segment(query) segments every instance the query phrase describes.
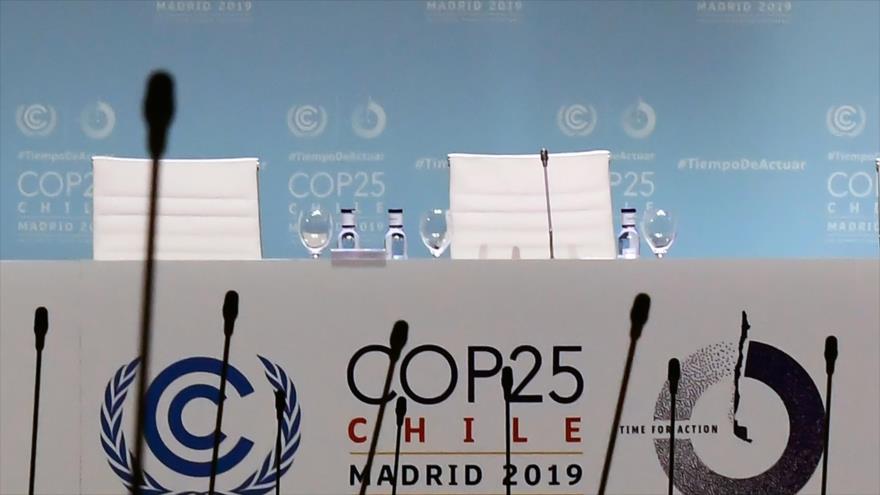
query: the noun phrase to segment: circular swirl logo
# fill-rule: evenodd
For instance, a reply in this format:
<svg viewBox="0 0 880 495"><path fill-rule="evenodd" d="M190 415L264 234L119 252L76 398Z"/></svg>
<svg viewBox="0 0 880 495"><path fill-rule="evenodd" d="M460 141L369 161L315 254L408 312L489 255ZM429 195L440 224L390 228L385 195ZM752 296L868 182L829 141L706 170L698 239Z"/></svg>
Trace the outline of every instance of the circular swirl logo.
<svg viewBox="0 0 880 495"><path fill-rule="evenodd" d="M48 136L55 128L57 121L57 115L54 107L40 103L35 103L27 105L21 105L17 108L16 117L16 122L21 132L27 136L37 137Z"/></svg>
<svg viewBox="0 0 880 495"><path fill-rule="evenodd" d="M109 104L103 101L99 101L89 105L82 111L80 121L82 130L86 136L92 139L99 140L104 139L110 135L115 127L116 119L115 111Z"/></svg>
<svg viewBox="0 0 880 495"><path fill-rule="evenodd" d="M765 384L782 403L788 418L788 436L783 452L769 469L749 477L735 478L716 472L701 459L690 438L675 439L675 486L683 495L701 495L713 493L761 495L794 495L804 487L813 475L822 455L822 439L825 410L818 389L809 374L796 360L780 349L758 341L751 341L742 376ZM734 377L737 347L734 343L725 342L702 348L683 361L677 402L676 421L690 421L699 401L713 385ZM658 397L654 414L655 421L669 421L671 412L669 406L671 397L667 381ZM654 438L654 444L657 456L664 472L668 472L669 438ZM737 424L733 415L733 434L750 443L746 428ZM735 404L730 414L735 415Z"/></svg>
<svg viewBox="0 0 880 495"><path fill-rule="evenodd" d="M306 138L317 137L324 132L328 119L326 110L322 106L308 105L295 105L290 108L287 114L287 124L290 131L295 137Z"/></svg>
<svg viewBox="0 0 880 495"><path fill-rule="evenodd" d="M560 107L557 113L557 124L561 132L568 136L586 136L592 133L598 121L598 115L593 105L573 104Z"/></svg>
<svg viewBox="0 0 880 495"><path fill-rule="evenodd" d="M199 435L190 431L184 422L184 411L191 402L200 398L219 404L219 391L213 384L195 383L180 387L171 386L186 376L221 375L222 361L209 357L191 357L173 363L158 374L148 388L145 397L144 435L149 450L166 468L183 477L203 479L210 476L210 461L194 461L187 457L187 453L212 451L213 445L213 433ZM124 422L124 402L137 373L139 358L119 368L106 387L100 414L100 441L110 467L130 491L134 481L133 453L129 451L122 426ZM268 384L275 390L282 392L287 399L281 427L280 476L284 475L291 467L300 444L301 412L294 384L282 367L259 355ZM261 495L274 490L276 479L274 464L276 454L274 447L261 461L258 469L224 492L239 495ZM254 441L242 436L218 460L217 474L226 473L244 461L254 449ZM255 391L247 378L236 368L229 365L227 377L231 390L241 399ZM162 495L181 491L144 472L141 492L148 495ZM181 448L171 448L162 436L168 432ZM160 402L167 407L167 414L159 414ZM166 397L173 388L176 392L170 400ZM221 432L220 442L228 441L227 436Z"/></svg>
<svg viewBox="0 0 880 495"><path fill-rule="evenodd" d="M353 112L352 117L352 127L355 134L364 139L373 139L381 135L386 127L387 117L385 112L382 106L370 98L366 105L358 105Z"/></svg>
<svg viewBox="0 0 880 495"><path fill-rule="evenodd" d="M643 139L649 136L654 132L656 125L656 113L652 106L640 99L637 103L629 106L624 112L622 116L622 126L625 132L631 137L637 139Z"/></svg>
<svg viewBox="0 0 880 495"><path fill-rule="evenodd" d="M866 117L864 109L860 106L845 105L829 107L826 116L826 123L828 131L833 135L841 137L854 137L861 134L866 124Z"/></svg>

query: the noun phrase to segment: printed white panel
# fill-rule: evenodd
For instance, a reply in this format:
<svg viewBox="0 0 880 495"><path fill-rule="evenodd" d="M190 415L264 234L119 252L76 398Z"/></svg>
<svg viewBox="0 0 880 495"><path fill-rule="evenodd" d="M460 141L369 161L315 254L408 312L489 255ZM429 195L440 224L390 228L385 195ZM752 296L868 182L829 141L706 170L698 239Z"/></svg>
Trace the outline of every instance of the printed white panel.
<svg viewBox="0 0 880 495"><path fill-rule="evenodd" d="M149 494L206 492L224 335L221 309L227 289L240 293L240 308L232 340L217 489L228 495L272 494L276 478L271 468L276 431L273 391L282 389L288 402L283 415L281 493L301 495L355 495L368 451L387 367L389 332L398 318L409 322L409 339L395 368L368 494L390 494L396 431L394 403L401 395L409 401L403 431L399 494L504 494L505 417L500 378L502 365L513 367L512 437L514 494L596 494L629 342L629 313L636 293L651 295L650 317L637 344L607 494L655 495L666 492L669 412L667 361L674 356L683 362L676 417L676 486L679 494L817 495L820 488L826 373L824 338L835 333L841 345L834 378L828 493L858 495L879 494L880 317L877 261L775 261L721 262L665 260L661 262L544 262L414 261L377 267L336 266L323 262L159 262L147 407L146 468ZM121 494L132 471L133 428L137 346L142 262L4 262L0 274L0 494L26 494L34 377L34 308L48 307L49 329L44 352L36 490L39 494ZM750 328L743 334L743 310Z"/></svg>

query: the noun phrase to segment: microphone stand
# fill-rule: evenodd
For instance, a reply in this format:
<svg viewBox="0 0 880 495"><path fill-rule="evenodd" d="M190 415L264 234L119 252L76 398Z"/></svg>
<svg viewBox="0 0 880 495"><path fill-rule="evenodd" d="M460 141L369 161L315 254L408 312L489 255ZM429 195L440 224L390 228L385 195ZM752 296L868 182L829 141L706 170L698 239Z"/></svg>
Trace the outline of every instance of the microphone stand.
<svg viewBox="0 0 880 495"><path fill-rule="evenodd" d="M669 452L668 487L668 495L673 495L674 479L675 440L676 407L678 387L680 376L680 363L678 359L672 357L668 364L668 377L670 392L670 408L671 412L670 421Z"/></svg>
<svg viewBox="0 0 880 495"><path fill-rule="evenodd" d="M549 158L549 151L545 148L540 149L540 158L542 163L544 182L546 207L548 222L549 247L550 251L550 259L555 259L552 219L550 201L548 172L547 170Z"/></svg>
<svg viewBox="0 0 880 495"><path fill-rule="evenodd" d="M275 471L275 494L280 495L280 483L281 475L280 471L281 461L281 439L283 415L286 408L286 404L284 392L280 390L275 390L275 397L276 425L276 436L274 465Z"/></svg>
<svg viewBox="0 0 880 495"><path fill-rule="evenodd" d="M48 313L46 307L39 307L35 310L34 323L36 358L33 409L31 444L29 475L29 487L28 494L33 495L34 493L36 466L36 458L38 439L39 416L41 383L42 355L45 343L45 339L48 329Z"/></svg>
<svg viewBox="0 0 880 495"><path fill-rule="evenodd" d="M407 402L405 397L401 396L397 398L396 407L396 441L394 459L394 466L391 495L397 495L400 450L401 448L401 439L402 427L407 409Z"/></svg>
<svg viewBox="0 0 880 495"><path fill-rule="evenodd" d="M512 384L513 380L512 375L512 370L509 366L505 366L502 370L501 382L502 382L503 397L505 406L505 473L505 485L506 495L511 495L511 406L510 408Z"/></svg>
<svg viewBox="0 0 880 495"><path fill-rule="evenodd" d="M370 447L363 473L363 476L359 490L359 495L365 495L367 485L369 482L372 466L374 460L382 423L386 406L388 401L386 398L390 391L393 374L396 363L407 340L408 334L408 323L402 320L400 320L395 323L390 336L389 342L390 346L389 359L389 364L383 389L382 397L382 401L379 406L378 412Z"/></svg>
<svg viewBox="0 0 880 495"><path fill-rule="evenodd" d="M827 491L827 477L829 453L830 427L832 398L832 381L836 360L838 356L838 342L836 336L828 336L825 341L826 381L826 399L824 423L823 448L823 458L821 488L821 495L826 495Z"/></svg>
<svg viewBox="0 0 880 495"><path fill-rule="evenodd" d="M149 373L151 342L151 331L155 246L155 238L160 160L165 148L167 131L174 114L173 80L169 74L161 71L152 74L148 82L147 92L143 104L143 113L148 126L148 143L152 161L150 189L148 223L141 307L141 319L139 345L140 370L138 374L138 380L136 400L136 432L132 486L134 495L141 495L143 480L144 421L144 399Z"/></svg>
<svg viewBox="0 0 880 495"><path fill-rule="evenodd" d="M647 294L641 293L635 297L630 314L631 323L630 334L630 342L613 421L609 436L608 446L606 451L600 483L598 495L604 495L606 489L618 431L624 405L625 397L627 391L637 343L641 335L644 326L648 319L651 299Z"/></svg>
<svg viewBox="0 0 880 495"><path fill-rule="evenodd" d="M221 370L221 377L215 427L213 434L213 443L209 487L209 494L214 495L217 472L217 468L222 421L226 395L225 394L228 370L231 339L234 329L234 324L238 314L238 309L239 297L236 291L231 290L226 293L222 310L224 325L224 341L223 358Z"/></svg>

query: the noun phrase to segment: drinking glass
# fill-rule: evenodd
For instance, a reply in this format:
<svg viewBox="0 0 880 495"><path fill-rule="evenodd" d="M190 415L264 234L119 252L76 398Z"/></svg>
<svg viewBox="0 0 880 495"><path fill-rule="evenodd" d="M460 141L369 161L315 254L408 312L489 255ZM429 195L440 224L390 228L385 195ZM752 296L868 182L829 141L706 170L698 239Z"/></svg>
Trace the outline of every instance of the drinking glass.
<svg viewBox="0 0 880 495"><path fill-rule="evenodd" d="M642 234L651 250L658 259L662 259L666 254L676 238L676 221L673 215L666 209L652 207L645 211L642 221Z"/></svg>
<svg viewBox="0 0 880 495"><path fill-rule="evenodd" d="M311 208L308 212L301 212L299 222L299 230L300 238L303 244L310 253L313 259L317 259L329 243L333 230L333 224L332 217L329 212L321 207L316 205Z"/></svg>
<svg viewBox="0 0 880 495"><path fill-rule="evenodd" d="M422 241L434 258L438 258L443 254L450 244L450 239L447 227L447 211L442 209L431 209L422 214L420 221L420 235Z"/></svg>

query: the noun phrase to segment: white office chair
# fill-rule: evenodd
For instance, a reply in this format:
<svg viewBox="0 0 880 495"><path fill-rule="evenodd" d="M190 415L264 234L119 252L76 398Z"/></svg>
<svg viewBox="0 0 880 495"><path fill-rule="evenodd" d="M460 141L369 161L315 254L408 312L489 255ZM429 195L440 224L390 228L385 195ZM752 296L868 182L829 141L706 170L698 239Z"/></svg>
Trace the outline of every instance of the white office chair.
<svg viewBox="0 0 880 495"><path fill-rule="evenodd" d="M156 259L171 260L256 260L262 257L261 252L258 183L258 158L242 158L238 159L163 160L160 165L160 182L156 231ZM93 259L98 260L144 260L149 202L151 160L145 159L119 158L95 156L93 160Z"/></svg>
<svg viewBox="0 0 880 495"><path fill-rule="evenodd" d="M543 172L539 155L496 155L450 154L450 254L453 259L546 259L550 257L547 214ZM554 258L583 259L614 259L616 254L610 186L610 151L589 151L585 152L550 154L547 169L552 220L554 232Z"/></svg>

